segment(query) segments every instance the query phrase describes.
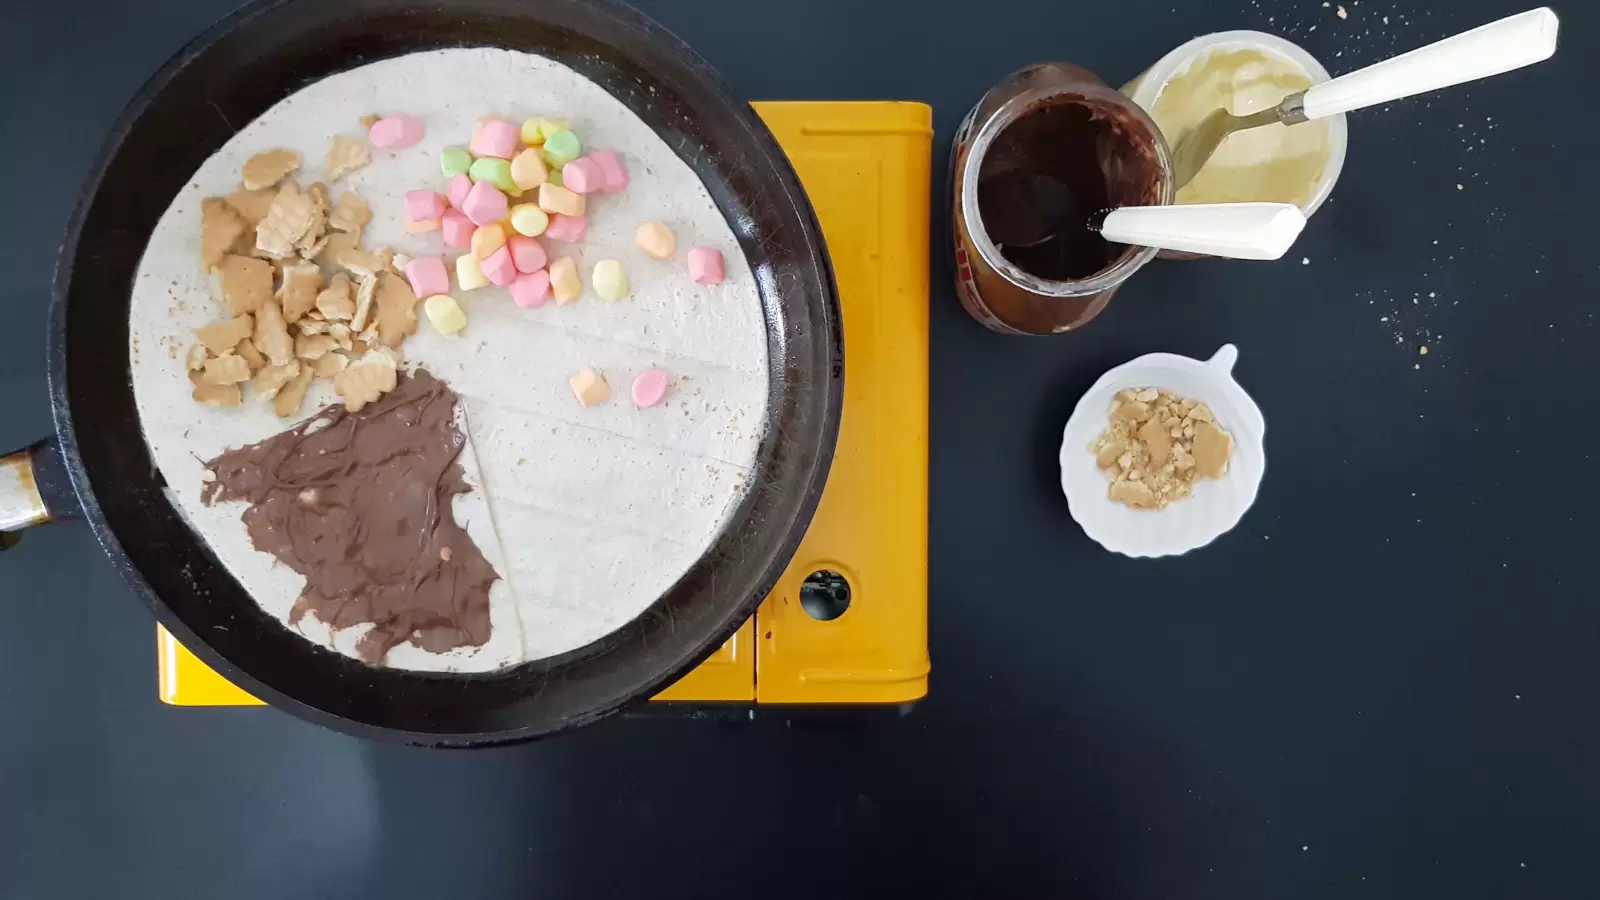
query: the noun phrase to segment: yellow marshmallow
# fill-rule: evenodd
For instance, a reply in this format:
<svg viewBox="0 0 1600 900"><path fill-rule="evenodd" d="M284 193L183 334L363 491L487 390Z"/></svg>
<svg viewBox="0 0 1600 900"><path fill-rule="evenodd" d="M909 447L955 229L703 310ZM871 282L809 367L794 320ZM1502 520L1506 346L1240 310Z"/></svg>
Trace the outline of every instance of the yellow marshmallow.
<svg viewBox="0 0 1600 900"><path fill-rule="evenodd" d="M459 288L464 291L477 289L489 284L487 277L482 273L478 258L472 254L468 253L457 257L455 264L457 279Z"/></svg>

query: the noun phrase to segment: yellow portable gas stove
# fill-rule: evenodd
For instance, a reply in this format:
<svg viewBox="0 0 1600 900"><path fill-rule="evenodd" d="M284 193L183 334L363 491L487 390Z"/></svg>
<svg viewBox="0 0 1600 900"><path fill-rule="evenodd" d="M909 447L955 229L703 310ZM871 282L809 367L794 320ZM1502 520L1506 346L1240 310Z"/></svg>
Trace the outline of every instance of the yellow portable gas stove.
<svg viewBox="0 0 1600 900"><path fill-rule="evenodd" d="M766 102L753 105L784 147L821 221L840 292L847 365L842 418L835 457L812 524L776 587L739 631L709 659L654 699L679 703L809 704L905 704L925 696L929 669L927 636L928 277L932 109L924 104L889 102ZM261 705L261 701L223 679L158 626L160 697L168 704L186 706Z"/></svg>

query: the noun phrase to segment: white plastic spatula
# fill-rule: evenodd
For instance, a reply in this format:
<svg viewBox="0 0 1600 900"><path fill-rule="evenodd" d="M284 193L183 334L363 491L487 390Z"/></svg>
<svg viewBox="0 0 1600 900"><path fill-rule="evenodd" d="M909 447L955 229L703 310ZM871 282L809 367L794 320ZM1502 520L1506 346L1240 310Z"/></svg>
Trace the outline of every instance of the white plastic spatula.
<svg viewBox="0 0 1600 900"><path fill-rule="evenodd" d="M1191 181L1230 133L1279 122L1289 125L1320 119L1507 72L1548 59L1556 50L1560 20L1550 8L1539 8L1509 17L1330 80L1289 96L1275 107L1238 117L1220 108L1180 138L1171 155L1175 186L1181 187Z"/></svg>
<svg viewBox="0 0 1600 900"><path fill-rule="evenodd" d="M1304 96L1304 114L1307 119L1317 119L1496 75L1548 59L1556 50L1560 20L1550 8L1540 8L1514 15L1308 88Z"/></svg>
<svg viewBox="0 0 1600 900"><path fill-rule="evenodd" d="M1280 258L1287 252L1303 229L1306 221L1300 209L1293 204L1261 202L1130 207L1118 208L1107 214L1099 230L1102 237L1111 242L1238 259L1273 260Z"/></svg>

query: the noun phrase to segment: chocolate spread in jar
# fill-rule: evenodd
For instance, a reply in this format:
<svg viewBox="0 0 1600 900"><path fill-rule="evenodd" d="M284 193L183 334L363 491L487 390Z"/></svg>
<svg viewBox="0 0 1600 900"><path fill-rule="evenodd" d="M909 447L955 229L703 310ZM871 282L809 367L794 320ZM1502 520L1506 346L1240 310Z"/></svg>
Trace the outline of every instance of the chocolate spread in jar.
<svg viewBox="0 0 1600 900"><path fill-rule="evenodd" d="M1125 205L1147 205L1156 199L1157 181L1148 162L1149 150L1127 134L1126 125L1110 107L1085 101L1064 100L1032 108L998 134L980 166L978 185L979 214L990 238L1009 261L1033 275L1056 282L1084 279L1106 269L1134 248L1106 241L1098 232L1099 221L1111 209Z"/></svg>
<svg viewBox="0 0 1600 900"><path fill-rule="evenodd" d="M1173 187L1166 147L1157 127L1144 111L1083 68L1065 63L1038 63L1017 71L990 90L959 126L951 160L957 293L965 309L985 326L1002 333L1044 335L1072 330L1090 321L1106 307L1118 286L1155 255L1154 249L1108 243L1097 233L1102 214L1116 207L1170 203Z"/></svg>
<svg viewBox="0 0 1600 900"><path fill-rule="evenodd" d="M204 486L203 502L243 500L251 505L242 515L255 548L270 553L306 579L306 587L289 616L292 625L309 612L335 630L371 622L356 651L365 662L381 663L390 649L406 641L432 653L485 644L490 635L490 587L499 576L451 514L453 496L470 491L458 459L466 440L455 422L456 394L426 371L400 376L396 388L354 414L341 405L330 406L296 428L253 445L226 452L207 464L217 478Z"/></svg>

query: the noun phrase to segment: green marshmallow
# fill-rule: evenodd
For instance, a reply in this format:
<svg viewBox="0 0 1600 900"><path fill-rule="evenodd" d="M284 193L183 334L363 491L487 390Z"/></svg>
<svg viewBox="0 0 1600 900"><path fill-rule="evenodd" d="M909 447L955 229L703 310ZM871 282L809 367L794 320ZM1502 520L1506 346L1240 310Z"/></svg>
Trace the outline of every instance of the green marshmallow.
<svg viewBox="0 0 1600 900"><path fill-rule="evenodd" d="M510 161L485 156L473 162L468 172L470 178L475 182L487 182L504 192L510 193L518 191L511 174Z"/></svg>
<svg viewBox="0 0 1600 900"><path fill-rule="evenodd" d="M577 158L581 153L581 147L577 136L569 130L561 129L555 131L548 136L543 147L544 158L553 166L561 166Z"/></svg>
<svg viewBox="0 0 1600 900"><path fill-rule="evenodd" d="M558 166L548 169L547 176L547 183L557 186L564 186L561 174L561 170Z"/></svg>
<svg viewBox="0 0 1600 900"><path fill-rule="evenodd" d="M447 177L468 173L473 163L473 157L465 147L453 146L444 149L440 156L440 167L443 174Z"/></svg>

